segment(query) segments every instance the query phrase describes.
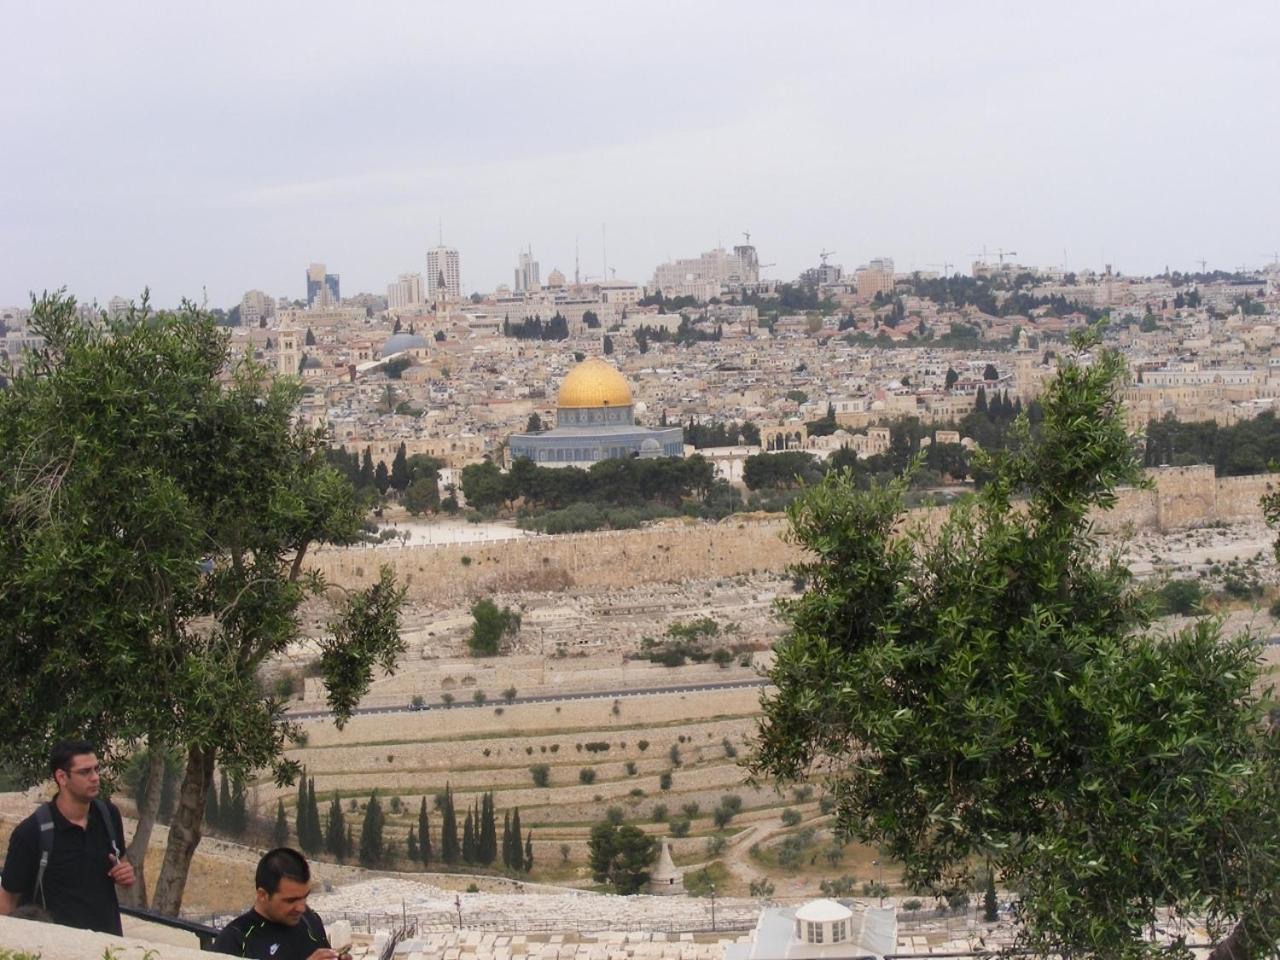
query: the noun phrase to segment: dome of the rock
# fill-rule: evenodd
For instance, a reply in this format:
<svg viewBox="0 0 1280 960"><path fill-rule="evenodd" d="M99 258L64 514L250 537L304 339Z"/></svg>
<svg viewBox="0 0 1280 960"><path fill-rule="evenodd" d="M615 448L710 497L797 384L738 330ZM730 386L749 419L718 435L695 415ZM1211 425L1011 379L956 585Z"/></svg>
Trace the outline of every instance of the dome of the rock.
<svg viewBox="0 0 1280 960"><path fill-rule="evenodd" d="M631 406L633 401L630 387L621 373L611 365L597 358L588 358L572 369L561 384L557 404L559 408L575 408L618 407Z"/></svg>

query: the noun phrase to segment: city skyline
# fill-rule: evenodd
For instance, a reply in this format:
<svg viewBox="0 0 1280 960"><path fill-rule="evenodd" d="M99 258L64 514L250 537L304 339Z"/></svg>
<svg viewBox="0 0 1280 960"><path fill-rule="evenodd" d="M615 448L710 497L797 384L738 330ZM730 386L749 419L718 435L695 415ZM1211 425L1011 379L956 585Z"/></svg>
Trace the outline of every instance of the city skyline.
<svg viewBox="0 0 1280 960"><path fill-rule="evenodd" d="M563 3L506 11L497 24L483 11L391 5L370 16L323 4L303 18L292 8L224 7L207 20L153 2L75 11L10 4L12 97L0 135L0 303L23 304L29 291L65 285L83 300L138 296L149 285L158 304L189 297L226 308L251 289L302 299L299 264L322 261L342 276L344 292L382 293L401 273L421 271L426 251L441 241L461 252L464 293L510 283L519 252L531 247L543 271L606 273L645 284L657 264L740 243L748 229L771 278L792 279L830 248L845 268L890 255L900 268L967 270L976 253L1013 249L1022 263L1150 274L1172 269L1262 267L1280 244L1272 225L1280 191L1268 162L1278 144L1266 91L1280 86L1280 66L1272 54L1280 27L1270 5L1121 7L1088 4L1048 14L1007 3L968 8L815 4L792 20L765 4L595 7ZM405 103L421 105L421 122L402 123ZM512 110L514 88L528 108ZM55 57L42 38L59 37Z"/></svg>

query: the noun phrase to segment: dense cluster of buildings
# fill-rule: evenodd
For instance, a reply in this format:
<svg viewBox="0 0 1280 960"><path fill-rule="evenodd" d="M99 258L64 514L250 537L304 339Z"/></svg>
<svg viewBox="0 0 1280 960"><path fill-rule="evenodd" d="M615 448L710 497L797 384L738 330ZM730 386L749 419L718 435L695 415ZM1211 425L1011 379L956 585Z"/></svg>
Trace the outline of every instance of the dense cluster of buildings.
<svg viewBox="0 0 1280 960"><path fill-rule="evenodd" d="M764 325L757 309L778 292L776 283L762 280L756 248L745 244L658 266L648 286L616 278L569 279L557 268L544 277L531 249L520 252L512 285L464 297L459 252L442 244L427 252L424 272L400 275L385 296L342 299L339 276L319 262L306 267L305 299L288 300L250 289L239 303L239 325L230 329L238 351L247 350L283 375L300 376L307 387L299 415L330 430L336 444L389 461L399 447L441 458L451 473L486 457L508 464L517 455L552 465L587 464L608 456L673 456L684 452L680 424L749 421L760 431L760 445L711 453L723 477L738 479L743 458L760 449L806 449L821 457L845 446L866 457L887 449L888 432L877 425L906 415L945 426L972 411L980 388L1027 401L1052 374L1061 339L1100 307L1110 310L1113 342L1128 356L1134 376L1125 396L1133 428L1165 415L1230 423L1271 408L1280 395L1280 268L1192 283L1176 277L1129 278L1111 272L1072 275L1013 264L974 264L975 275L1033 275L1021 291L1068 307L1038 306L1018 315L944 305L915 292L921 275L895 273L891 258L874 259L849 273L834 265L813 277L828 308L779 314ZM26 309L0 310L0 348L13 364L41 342L26 326ZM835 434L810 438L804 424L831 413L840 427ZM674 340L682 321L717 334L695 342ZM529 334L529 321L561 323L557 340ZM656 293L690 298L696 305L668 313ZM121 313L129 304L112 300L107 312Z"/></svg>

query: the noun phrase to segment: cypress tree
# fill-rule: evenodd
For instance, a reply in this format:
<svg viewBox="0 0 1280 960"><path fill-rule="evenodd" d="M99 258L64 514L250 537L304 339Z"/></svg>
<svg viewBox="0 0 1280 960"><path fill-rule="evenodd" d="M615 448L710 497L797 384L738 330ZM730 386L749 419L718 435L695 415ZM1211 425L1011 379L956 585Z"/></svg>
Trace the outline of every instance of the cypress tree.
<svg viewBox="0 0 1280 960"><path fill-rule="evenodd" d="M349 822L346 827L345 847L343 860L349 860L355 850L351 824Z"/></svg>
<svg viewBox="0 0 1280 960"><path fill-rule="evenodd" d="M478 845L480 862L487 866L492 865L497 855L496 828L494 802L492 791L483 794L481 808L481 820Z"/></svg>
<svg viewBox="0 0 1280 960"><path fill-rule="evenodd" d="M427 802L425 796L421 800L418 822L419 845L421 858L424 868L429 868L431 860L431 848Z"/></svg>
<svg viewBox="0 0 1280 960"><path fill-rule="evenodd" d="M364 451L359 473L357 486L360 488L368 488L374 485L375 472L372 460L370 447L367 446Z"/></svg>
<svg viewBox="0 0 1280 960"><path fill-rule="evenodd" d="M278 799L277 815L273 835L275 846L280 847L287 845L289 834L289 829L282 799Z"/></svg>
<svg viewBox="0 0 1280 960"><path fill-rule="evenodd" d="M308 836L307 780L304 769L299 783L295 815L295 832L298 844L305 851L310 852L307 846L309 841Z"/></svg>
<svg viewBox="0 0 1280 960"><path fill-rule="evenodd" d="M420 857L420 852L415 829L411 824L406 842L407 850L407 857L411 863L416 863Z"/></svg>
<svg viewBox="0 0 1280 960"><path fill-rule="evenodd" d="M375 789L371 795L367 805L360 838L359 857L360 863L367 867L377 866L383 861L384 855L383 833L385 818Z"/></svg>
<svg viewBox="0 0 1280 960"><path fill-rule="evenodd" d="M533 862L532 837L532 831L530 831L525 840L523 862L523 870L527 873L532 870Z"/></svg>
<svg viewBox="0 0 1280 960"><path fill-rule="evenodd" d="M304 848L306 852L314 854L320 851L323 845L323 834L319 816L314 777L308 778L306 816L306 839Z"/></svg>
<svg viewBox="0 0 1280 960"><path fill-rule="evenodd" d="M334 792L329 809L327 826L324 839L324 848L340 863L346 859L345 817L337 791Z"/></svg>
<svg viewBox="0 0 1280 960"><path fill-rule="evenodd" d="M236 777L232 788L230 812L226 819L226 826L229 833L234 837L239 838L243 836L247 828L248 822L246 800L243 782Z"/></svg>
<svg viewBox="0 0 1280 960"><path fill-rule="evenodd" d="M408 467L405 443L401 442L394 457L390 474L390 486L398 492L403 492L407 487L410 481L410 473Z"/></svg>
<svg viewBox="0 0 1280 960"><path fill-rule="evenodd" d="M469 809L466 814L462 842L462 859L467 864L474 864L478 861L476 846L473 816L472 810Z"/></svg>
<svg viewBox="0 0 1280 960"><path fill-rule="evenodd" d="M229 779L226 770L221 770L220 775L219 800L219 811L218 828L225 831L229 825L231 817L231 797Z"/></svg>
<svg viewBox="0 0 1280 960"><path fill-rule="evenodd" d="M523 866L523 839L521 833L520 816L518 806L512 814L511 825L511 841L510 868L514 870L521 870Z"/></svg>
<svg viewBox="0 0 1280 960"><path fill-rule="evenodd" d="M510 811L504 811L504 824L502 844L502 854L504 867L511 868L511 850Z"/></svg>
<svg viewBox="0 0 1280 960"><path fill-rule="evenodd" d="M456 865L460 859L460 849L456 815L450 786L447 783L442 814L441 843L441 856L445 863L451 866Z"/></svg>

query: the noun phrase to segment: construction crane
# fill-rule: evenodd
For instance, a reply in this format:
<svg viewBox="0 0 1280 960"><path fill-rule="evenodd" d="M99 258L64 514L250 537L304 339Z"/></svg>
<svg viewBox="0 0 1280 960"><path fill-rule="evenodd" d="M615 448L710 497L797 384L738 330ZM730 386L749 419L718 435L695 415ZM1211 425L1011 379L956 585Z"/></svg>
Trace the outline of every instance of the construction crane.
<svg viewBox="0 0 1280 960"><path fill-rule="evenodd" d="M751 235L749 231L743 231L744 240L746 245L750 245L750 237Z"/></svg>
<svg viewBox="0 0 1280 960"><path fill-rule="evenodd" d="M1007 251L1002 248L997 248L997 255L1000 266L1003 266L1004 257L1009 256L1017 256L1017 251ZM986 263L987 254L985 245L982 254L970 254L971 257L978 258L979 262Z"/></svg>
<svg viewBox="0 0 1280 960"><path fill-rule="evenodd" d="M1206 273L1207 262L1205 259L1201 259L1193 262L1198 262L1201 267L1201 273Z"/></svg>
<svg viewBox="0 0 1280 960"><path fill-rule="evenodd" d="M836 251L829 251L824 248L819 255L823 266L826 267L828 257L835 255Z"/></svg>
<svg viewBox="0 0 1280 960"><path fill-rule="evenodd" d="M950 271L954 264L945 262L941 263L932 263L926 264L926 266L933 267L941 267L943 272L942 275L944 278L950 276Z"/></svg>

